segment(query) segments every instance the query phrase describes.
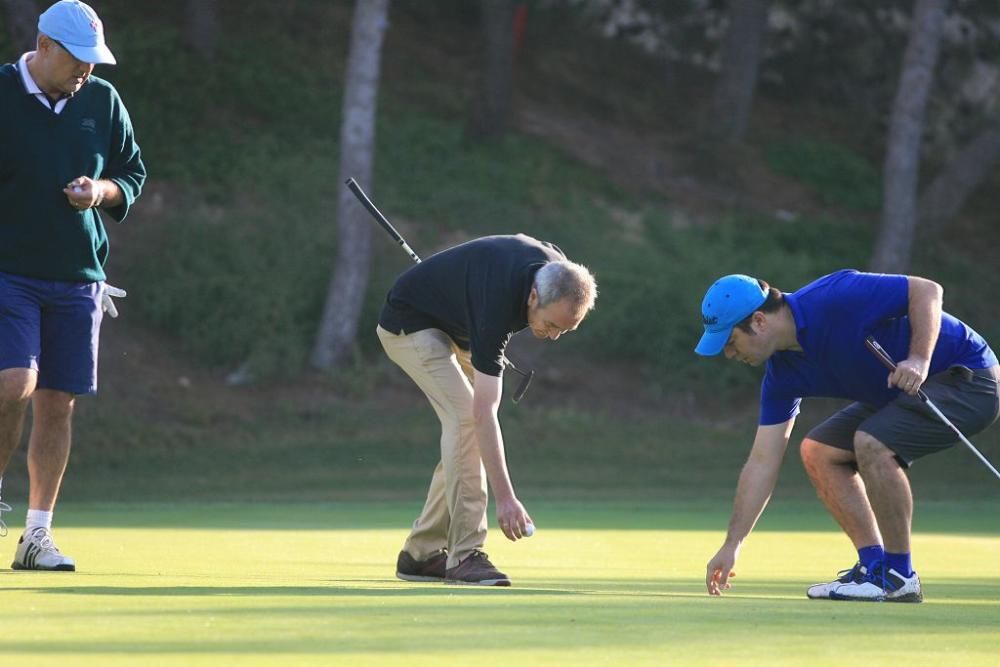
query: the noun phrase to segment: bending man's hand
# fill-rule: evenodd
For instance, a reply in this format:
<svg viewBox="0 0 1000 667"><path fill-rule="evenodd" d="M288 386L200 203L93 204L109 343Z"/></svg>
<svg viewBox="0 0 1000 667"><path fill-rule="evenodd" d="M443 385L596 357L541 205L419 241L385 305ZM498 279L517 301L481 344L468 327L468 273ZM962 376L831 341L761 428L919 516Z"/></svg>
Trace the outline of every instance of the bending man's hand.
<svg viewBox="0 0 1000 667"><path fill-rule="evenodd" d="M112 297L117 298L123 298L127 296L127 292L123 289L118 288L105 283L102 285L101 302L102 310L108 314L112 318L117 318L119 313L113 301Z"/></svg>
<svg viewBox="0 0 1000 667"><path fill-rule="evenodd" d="M527 537L526 530L526 525L533 522L523 506L517 498L512 498L510 501L497 503L497 518L499 526L506 537L512 541L516 541L523 537Z"/></svg>
<svg viewBox="0 0 1000 667"><path fill-rule="evenodd" d="M724 544L713 558L708 562L706 576L706 585L708 593L715 596L721 595L721 591L731 588L728 578L737 576L733 570L737 556L736 548Z"/></svg>

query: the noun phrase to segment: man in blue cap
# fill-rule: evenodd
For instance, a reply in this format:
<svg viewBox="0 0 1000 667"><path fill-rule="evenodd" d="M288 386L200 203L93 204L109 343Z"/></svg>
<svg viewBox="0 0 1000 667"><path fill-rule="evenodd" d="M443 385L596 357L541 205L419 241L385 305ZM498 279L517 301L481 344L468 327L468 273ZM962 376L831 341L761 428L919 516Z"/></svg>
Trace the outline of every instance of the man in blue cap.
<svg viewBox="0 0 1000 667"><path fill-rule="evenodd" d="M766 369L761 388L759 425L750 455L740 475L726 540L707 565L706 586L713 596L728 588L739 551L770 498L802 397L846 398L853 402L811 430L801 443L801 458L821 500L857 549L859 561L832 581L808 587L809 599L922 602L920 579L913 569L910 551L912 495L905 469L918 458L951 447L957 438L916 395L921 388L944 414L967 436L981 431L996 420L998 413L998 360L983 338L965 324L942 310L943 289L937 283L919 277L863 273L847 269L823 277L794 292L785 293L746 275L727 275L711 285L702 303L704 333L695 350L699 355L719 355ZM901 360L890 374L866 348L865 337L873 336L894 359Z"/></svg>
<svg viewBox="0 0 1000 667"><path fill-rule="evenodd" d="M146 174L128 113L115 89L108 82L91 75L95 64L114 64L116 60L104 41L103 25L92 8L77 0L60 0L39 16L37 46L14 63L0 66L0 104L4 121L0 126L0 206L4 211L0 230L0 480L20 439L27 405L32 404L32 426L28 449L29 499L25 530L17 545L13 569L73 571L76 563L58 550L51 536L53 510L70 453L72 415L76 395L96 393L98 340L103 311L117 315L109 296L125 296L106 284L103 267L108 255L108 238L98 210L122 222L141 190ZM1 513L11 508L0 501L0 535L7 533Z"/></svg>

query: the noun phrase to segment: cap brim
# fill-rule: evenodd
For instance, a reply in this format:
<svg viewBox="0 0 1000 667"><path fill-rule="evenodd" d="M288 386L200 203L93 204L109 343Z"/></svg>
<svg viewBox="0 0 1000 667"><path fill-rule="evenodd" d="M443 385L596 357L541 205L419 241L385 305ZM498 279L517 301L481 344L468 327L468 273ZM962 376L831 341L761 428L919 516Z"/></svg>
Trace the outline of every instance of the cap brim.
<svg viewBox="0 0 1000 667"><path fill-rule="evenodd" d="M703 356L714 356L719 354L724 348L727 343L732 332L732 328L728 328L723 330L712 332L706 331L701 338L695 350L696 353Z"/></svg>
<svg viewBox="0 0 1000 667"><path fill-rule="evenodd" d="M64 43L65 48L77 59L84 63L93 64L108 64L112 65L117 64L116 59L110 50L104 45L93 47L87 47Z"/></svg>

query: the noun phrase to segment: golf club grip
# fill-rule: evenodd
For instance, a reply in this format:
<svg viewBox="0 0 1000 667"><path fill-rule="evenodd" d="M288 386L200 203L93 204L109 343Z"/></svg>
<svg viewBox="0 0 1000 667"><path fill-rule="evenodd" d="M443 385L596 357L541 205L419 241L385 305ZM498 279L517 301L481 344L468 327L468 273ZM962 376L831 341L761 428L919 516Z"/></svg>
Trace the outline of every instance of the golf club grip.
<svg viewBox="0 0 1000 667"><path fill-rule="evenodd" d="M345 184L379 224L410 256L417 263L421 263L420 259L389 221L377 208L353 178L348 178Z"/></svg>
<svg viewBox="0 0 1000 667"><path fill-rule="evenodd" d="M896 369L896 365L892 358L871 335L865 338L865 345L891 373ZM918 389L917 395L922 401L927 402L928 398L922 389Z"/></svg>
<svg viewBox="0 0 1000 667"><path fill-rule="evenodd" d="M404 240L398 232L377 208L353 178L349 178L345 183L355 196L375 219L393 238L398 244L403 244Z"/></svg>
<svg viewBox="0 0 1000 667"><path fill-rule="evenodd" d="M867 336L865 339L865 345L874 356L890 371L894 371L896 367L896 364L888 354L872 336Z"/></svg>

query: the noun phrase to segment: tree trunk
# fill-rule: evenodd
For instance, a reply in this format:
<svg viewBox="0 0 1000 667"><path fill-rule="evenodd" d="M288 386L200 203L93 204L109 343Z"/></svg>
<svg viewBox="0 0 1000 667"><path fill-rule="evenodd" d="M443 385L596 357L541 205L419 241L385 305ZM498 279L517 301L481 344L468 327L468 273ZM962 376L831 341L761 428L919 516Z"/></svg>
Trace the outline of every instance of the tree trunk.
<svg viewBox="0 0 1000 667"><path fill-rule="evenodd" d="M8 24L8 31L11 41L16 52L11 60L16 60L22 53L34 50L36 45L38 13L34 0L2 0ZM7 59L0 58L0 62Z"/></svg>
<svg viewBox="0 0 1000 667"><path fill-rule="evenodd" d="M511 0L480 0L481 23L484 36L485 58L479 93L474 99L472 118L468 127L467 136L474 141L484 142L502 139L510 127L512 108L514 29L514 6Z"/></svg>
<svg viewBox="0 0 1000 667"><path fill-rule="evenodd" d="M728 26L722 46L722 59L720 76L716 84L711 110L705 130L708 136L721 142L736 142L743 139L748 126L767 26L769 0L731 0L728 15Z"/></svg>
<svg viewBox="0 0 1000 667"><path fill-rule="evenodd" d="M930 237L939 234L947 224L959 211L971 195L988 177L994 168L1000 161L1000 129L988 128L965 145L944 167L919 199L919 226L921 234Z"/></svg>
<svg viewBox="0 0 1000 667"><path fill-rule="evenodd" d="M903 273L909 268L916 222L916 201L922 132L924 127L927 102L938 57L945 12L948 0L917 0L908 44L905 52L902 70L890 120L886 155L883 168L883 191L882 221L871 265L873 271Z"/></svg>
<svg viewBox="0 0 1000 667"><path fill-rule="evenodd" d="M189 44L201 55L206 58L210 58L214 55L216 43L218 38L218 0L188 0L186 15L186 38Z"/></svg>
<svg viewBox="0 0 1000 667"><path fill-rule="evenodd" d="M336 261L310 363L317 369L327 370L342 364L352 349L357 335L359 316L369 277L372 223L367 213L343 184L349 177L353 177L370 193L373 169L376 113L382 43L386 29L389 0L357 0L354 11L344 90L339 181L334 184L338 192L338 244Z"/></svg>

